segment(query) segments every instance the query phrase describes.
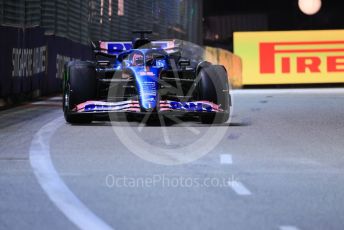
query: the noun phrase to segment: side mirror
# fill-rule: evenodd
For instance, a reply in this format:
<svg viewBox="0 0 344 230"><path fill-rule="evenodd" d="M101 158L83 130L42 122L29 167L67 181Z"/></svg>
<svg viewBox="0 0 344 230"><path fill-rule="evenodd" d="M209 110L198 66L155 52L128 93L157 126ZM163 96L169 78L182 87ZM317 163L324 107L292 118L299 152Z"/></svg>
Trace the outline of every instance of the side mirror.
<svg viewBox="0 0 344 230"><path fill-rule="evenodd" d="M191 63L189 59L180 59L178 63L178 65L184 69L185 68L188 66L190 66Z"/></svg>

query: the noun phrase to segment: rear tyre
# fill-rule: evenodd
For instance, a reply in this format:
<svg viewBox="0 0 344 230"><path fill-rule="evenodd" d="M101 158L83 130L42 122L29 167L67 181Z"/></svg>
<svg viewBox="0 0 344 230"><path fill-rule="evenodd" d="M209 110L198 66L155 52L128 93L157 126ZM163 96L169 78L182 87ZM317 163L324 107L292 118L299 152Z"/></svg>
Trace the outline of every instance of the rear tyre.
<svg viewBox="0 0 344 230"><path fill-rule="evenodd" d="M96 79L95 66L93 63L84 61L73 61L66 64L65 69L65 74L63 94L63 107L64 115L66 122L74 124L83 124L92 122L92 114L77 114L72 111L79 104L95 98L96 90Z"/></svg>
<svg viewBox="0 0 344 230"><path fill-rule="evenodd" d="M219 107L224 111L220 112L211 112L205 113L205 112L200 115L200 119L202 123L206 124L221 123L225 123L229 119L230 113L230 109L231 101L229 93L229 85L228 80L227 73L224 67L220 65L209 65L202 68L201 69L198 74L198 77L200 77L199 87L200 93L200 100L209 101L222 106Z"/></svg>

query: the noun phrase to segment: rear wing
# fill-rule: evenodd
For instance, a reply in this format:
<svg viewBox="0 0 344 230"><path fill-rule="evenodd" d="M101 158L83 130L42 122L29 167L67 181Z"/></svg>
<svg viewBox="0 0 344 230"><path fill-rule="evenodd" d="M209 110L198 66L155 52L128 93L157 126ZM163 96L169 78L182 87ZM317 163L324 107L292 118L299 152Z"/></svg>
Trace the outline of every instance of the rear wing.
<svg viewBox="0 0 344 230"><path fill-rule="evenodd" d="M99 41L97 42L92 42L92 47L94 51L102 52L107 54L116 55L124 51L128 51L132 49L133 47L132 42L128 41ZM158 48L167 50L171 49L176 48L176 44L175 40L163 40L161 41L152 41L153 48Z"/></svg>

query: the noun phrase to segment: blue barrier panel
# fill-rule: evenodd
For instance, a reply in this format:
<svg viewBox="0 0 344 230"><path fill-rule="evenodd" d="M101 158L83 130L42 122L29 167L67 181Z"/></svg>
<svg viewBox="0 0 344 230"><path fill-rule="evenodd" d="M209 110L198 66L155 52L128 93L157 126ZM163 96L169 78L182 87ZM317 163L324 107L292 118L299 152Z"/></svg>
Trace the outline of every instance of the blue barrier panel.
<svg viewBox="0 0 344 230"><path fill-rule="evenodd" d="M22 94L30 93L36 90L40 90L41 95L45 95L61 92L61 82L64 63L69 60L78 59L82 60L91 59L92 52L89 46L83 45L64 38L53 36L44 36L44 29L39 27L26 29L7 27L0 27L0 32L2 35L0 45L0 97L7 97Z"/></svg>
<svg viewBox="0 0 344 230"><path fill-rule="evenodd" d="M26 29L6 27L0 27L1 34L3 34L1 41L1 50L0 48L2 59L0 65L1 70L0 96L4 97L24 93L28 93L33 91L39 89L39 79L44 77L44 67L41 66L45 63L40 62L42 59L42 47L44 47L44 33L43 29L37 28Z"/></svg>

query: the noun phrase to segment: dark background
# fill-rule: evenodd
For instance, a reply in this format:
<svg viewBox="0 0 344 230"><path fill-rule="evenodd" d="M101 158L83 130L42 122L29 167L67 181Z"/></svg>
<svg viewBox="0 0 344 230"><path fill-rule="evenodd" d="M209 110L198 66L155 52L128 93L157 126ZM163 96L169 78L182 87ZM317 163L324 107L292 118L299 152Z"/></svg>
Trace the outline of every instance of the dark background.
<svg viewBox="0 0 344 230"><path fill-rule="evenodd" d="M0 98L8 101L12 101L23 96L30 98L39 95L43 96L61 92L61 82L63 61L76 59L87 60L92 59L91 50L89 44L89 40L119 40L130 41L133 37L132 30L151 30L155 33L151 34L151 39L167 39L176 38L202 44L203 38L202 21L203 15L202 0L126 0L122 1L116 0L11 0L0 0ZM46 72L29 76L12 76L13 63L27 63L22 60L32 60L25 55L28 51L41 46L46 47ZM20 49L20 59L13 59L14 49ZM23 71L29 69L24 65L20 64ZM119 13L120 8L124 9Z"/></svg>
<svg viewBox="0 0 344 230"><path fill-rule="evenodd" d="M204 0L204 44L208 45L220 47L232 50L232 33L235 31L252 31L275 30L308 30L331 29L344 29L344 0L322 0L322 6L319 12L315 15L309 16L301 12L298 6L298 0L226 0Z"/></svg>

